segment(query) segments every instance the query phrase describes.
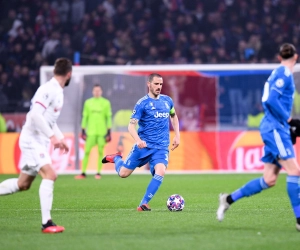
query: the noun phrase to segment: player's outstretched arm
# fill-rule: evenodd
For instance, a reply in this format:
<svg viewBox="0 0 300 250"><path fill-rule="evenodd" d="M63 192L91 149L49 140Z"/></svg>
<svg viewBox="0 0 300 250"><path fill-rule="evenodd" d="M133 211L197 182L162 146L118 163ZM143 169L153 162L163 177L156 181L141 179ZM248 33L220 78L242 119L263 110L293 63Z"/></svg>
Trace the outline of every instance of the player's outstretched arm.
<svg viewBox="0 0 300 250"><path fill-rule="evenodd" d="M175 133L175 136L173 140L171 149L172 151L178 147L180 143L180 136L179 125L179 121L177 116L176 113L174 113L170 115L171 122Z"/></svg>
<svg viewBox="0 0 300 250"><path fill-rule="evenodd" d="M131 117L130 122L128 126L128 130L131 135L135 141L138 147L139 148L143 148L147 147L147 145L145 141L142 141L137 132L136 127L136 126L138 122L138 120L134 118L132 118Z"/></svg>

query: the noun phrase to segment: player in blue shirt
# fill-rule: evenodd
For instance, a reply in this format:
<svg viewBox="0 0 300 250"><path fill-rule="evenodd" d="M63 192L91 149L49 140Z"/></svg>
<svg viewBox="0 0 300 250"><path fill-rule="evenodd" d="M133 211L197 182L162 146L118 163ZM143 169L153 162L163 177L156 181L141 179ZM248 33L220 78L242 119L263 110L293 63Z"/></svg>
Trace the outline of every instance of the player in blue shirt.
<svg viewBox="0 0 300 250"><path fill-rule="evenodd" d="M122 178L126 178L137 168L149 163L151 173L153 177L149 184L145 194L137 209L139 211L151 211L151 210L148 204L159 188L163 180L168 163L169 155L169 119L170 119L175 132L171 150L173 150L179 146L180 140L179 125L178 118L175 111L172 99L168 96L160 94L163 84L163 80L161 75L154 73L149 75L147 84L149 89L148 94L139 100L136 104L132 114L128 128L129 131L136 143L124 162L120 153L105 156L102 161L104 163L115 163L115 168L118 174ZM140 125L138 131L136 129L136 124Z"/></svg>
<svg viewBox="0 0 300 250"><path fill-rule="evenodd" d="M248 197L258 193L275 185L281 168L282 167L287 171L287 191L296 219L296 229L300 232L300 172L298 164L295 157L290 131L290 126L295 126L298 130L300 127L300 121L297 119L292 119L291 116L295 88L293 76L293 69L298 57L295 47L291 44L284 44L280 47L279 56L281 64L278 68L273 71L264 86L262 101L265 115L260 124L260 132L264 145L264 153L262 160L264 163L264 172L262 177L253 180L249 182L229 195L224 193L219 195L219 207L217 213L217 219L221 222L224 218L224 214L231 204L244 197Z"/></svg>

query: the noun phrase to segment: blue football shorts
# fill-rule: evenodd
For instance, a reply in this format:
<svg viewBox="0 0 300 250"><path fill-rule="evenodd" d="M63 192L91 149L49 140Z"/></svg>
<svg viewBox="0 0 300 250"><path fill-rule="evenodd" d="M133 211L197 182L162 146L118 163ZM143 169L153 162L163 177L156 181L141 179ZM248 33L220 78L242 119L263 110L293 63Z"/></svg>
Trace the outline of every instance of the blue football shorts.
<svg viewBox="0 0 300 250"><path fill-rule="evenodd" d="M151 174L154 175L155 171L154 167L159 163L160 163L164 164L167 168L168 164L169 154L169 150L167 149L145 148L139 149L135 144L124 162L123 166L129 169L134 170L135 168L143 166L149 162Z"/></svg>
<svg viewBox="0 0 300 250"><path fill-rule="evenodd" d="M275 129L273 130L265 133L261 133L261 136L263 141L265 145L264 148L264 154L262 158L260 159L265 163L271 163L275 164L279 167L282 167L281 166L278 161L280 159L284 160L292 158L295 158L295 155L294 150L289 131L286 131L282 129Z"/></svg>

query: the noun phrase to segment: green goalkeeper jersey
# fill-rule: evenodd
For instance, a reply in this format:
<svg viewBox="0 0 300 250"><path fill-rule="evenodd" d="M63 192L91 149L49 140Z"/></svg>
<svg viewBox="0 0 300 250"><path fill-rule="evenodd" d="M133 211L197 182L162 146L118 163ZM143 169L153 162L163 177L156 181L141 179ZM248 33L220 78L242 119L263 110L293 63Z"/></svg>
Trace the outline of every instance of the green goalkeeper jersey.
<svg viewBox="0 0 300 250"><path fill-rule="evenodd" d="M111 105L109 100L102 97L98 98L91 98L86 100L84 104L83 111L83 116L82 120L81 127L86 130L87 135L96 135L105 136L107 132L108 131L106 130L111 128L111 117L112 119Z"/></svg>

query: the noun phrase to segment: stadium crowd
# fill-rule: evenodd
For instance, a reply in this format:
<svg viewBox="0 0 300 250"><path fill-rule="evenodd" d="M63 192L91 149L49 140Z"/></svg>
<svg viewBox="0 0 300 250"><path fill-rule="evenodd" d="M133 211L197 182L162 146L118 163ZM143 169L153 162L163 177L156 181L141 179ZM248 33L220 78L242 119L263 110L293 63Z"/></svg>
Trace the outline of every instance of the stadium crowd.
<svg viewBox="0 0 300 250"><path fill-rule="evenodd" d="M0 112L27 111L32 96L39 84L39 69L41 65L52 65L56 57L65 57L73 59L74 52L78 51L81 55L80 60L81 65L167 64L236 63L259 63L276 62L275 55L281 43L287 41L291 42L299 47L300 31L300 5L298 0L195 0L191 1L177 0L43 0L10 0L1 2L0 15Z"/></svg>

